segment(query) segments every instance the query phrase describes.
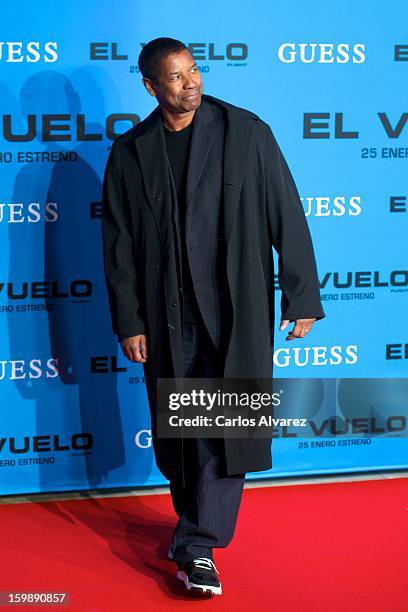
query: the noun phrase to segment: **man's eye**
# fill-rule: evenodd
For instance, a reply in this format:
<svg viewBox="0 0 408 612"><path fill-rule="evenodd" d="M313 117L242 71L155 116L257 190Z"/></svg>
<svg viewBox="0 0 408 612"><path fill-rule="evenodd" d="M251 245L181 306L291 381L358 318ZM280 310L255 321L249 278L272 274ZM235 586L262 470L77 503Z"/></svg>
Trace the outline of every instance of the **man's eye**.
<svg viewBox="0 0 408 612"><path fill-rule="evenodd" d="M198 70L198 67L193 67L192 70L194 72Z"/></svg>

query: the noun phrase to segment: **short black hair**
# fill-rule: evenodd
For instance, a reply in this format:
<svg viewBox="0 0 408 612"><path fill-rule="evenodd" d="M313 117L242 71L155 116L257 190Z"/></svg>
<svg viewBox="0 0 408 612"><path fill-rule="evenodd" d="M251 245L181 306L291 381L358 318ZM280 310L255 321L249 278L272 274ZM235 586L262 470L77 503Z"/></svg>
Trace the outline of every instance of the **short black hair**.
<svg viewBox="0 0 408 612"><path fill-rule="evenodd" d="M160 68L160 62L166 57L172 53L178 53L184 50L189 50L189 48L182 42L176 39L165 37L161 37L152 40L144 45L140 53L138 60L139 69L144 78L149 78L154 81L157 80Z"/></svg>

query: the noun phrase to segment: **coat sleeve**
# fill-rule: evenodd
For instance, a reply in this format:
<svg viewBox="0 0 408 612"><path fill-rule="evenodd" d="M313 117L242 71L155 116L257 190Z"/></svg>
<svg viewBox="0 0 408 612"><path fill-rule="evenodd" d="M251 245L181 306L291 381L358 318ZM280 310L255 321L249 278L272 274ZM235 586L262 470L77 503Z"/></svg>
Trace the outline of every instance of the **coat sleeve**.
<svg viewBox="0 0 408 612"><path fill-rule="evenodd" d="M140 300L135 261L135 254L127 198L121 168L119 152L115 143L108 158L104 176L102 195L103 206L102 227L104 270L112 322L113 332L118 335L119 340L123 337L130 337L145 333L145 324L140 315Z"/></svg>
<svg viewBox="0 0 408 612"><path fill-rule="evenodd" d="M281 319L293 321L300 318L312 318L321 319L325 317L320 298L320 290L314 251L306 218L296 186L290 170L271 129L267 126L266 176L267 186L267 208L269 231L271 242L278 255L278 281L282 291L281 304Z"/></svg>

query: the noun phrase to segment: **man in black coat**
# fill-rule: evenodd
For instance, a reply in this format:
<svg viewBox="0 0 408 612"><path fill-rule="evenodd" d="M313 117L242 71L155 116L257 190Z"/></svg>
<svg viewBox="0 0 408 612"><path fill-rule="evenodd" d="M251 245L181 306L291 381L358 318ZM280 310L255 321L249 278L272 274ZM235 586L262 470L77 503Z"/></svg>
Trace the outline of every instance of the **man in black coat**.
<svg viewBox="0 0 408 612"><path fill-rule="evenodd" d="M103 192L104 210L103 222L104 266L113 326L127 359L143 364L151 417L154 452L159 469L169 481L173 504L179 518L169 551L187 588L210 594L221 594L221 586L211 549L227 546L233 536L246 472L271 469L271 438L179 439L158 437L156 429L158 378L272 378L274 332L274 271L271 245L277 250L279 261L278 279L282 290L280 330L295 323L286 340L305 337L316 319L323 318L314 252L304 212L292 175L269 126L253 113L203 93L201 75L187 46L171 38L158 38L145 45L138 60L146 90L159 101L155 110L143 121L115 140L106 167Z"/></svg>

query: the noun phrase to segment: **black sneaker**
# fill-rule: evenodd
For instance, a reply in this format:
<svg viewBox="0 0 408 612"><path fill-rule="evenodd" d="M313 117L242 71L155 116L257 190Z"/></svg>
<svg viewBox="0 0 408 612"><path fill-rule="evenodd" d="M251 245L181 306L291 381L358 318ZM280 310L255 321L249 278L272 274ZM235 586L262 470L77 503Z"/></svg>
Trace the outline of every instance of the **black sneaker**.
<svg viewBox="0 0 408 612"><path fill-rule="evenodd" d="M207 595L222 595L222 590L221 584L216 574L219 573L214 563L210 558L201 557L190 561L177 571L177 578L184 581L187 590Z"/></svg>

